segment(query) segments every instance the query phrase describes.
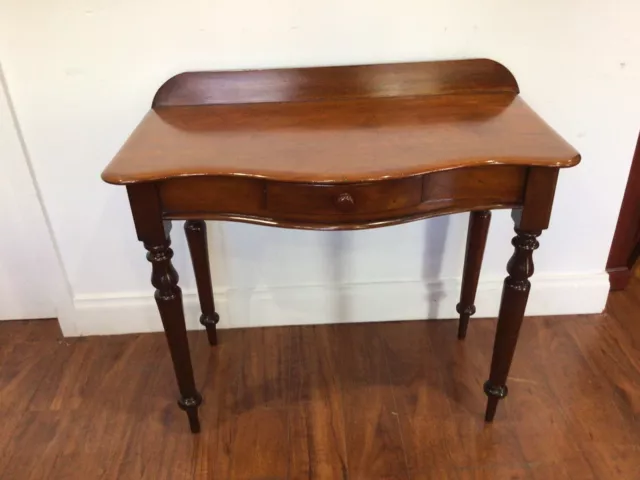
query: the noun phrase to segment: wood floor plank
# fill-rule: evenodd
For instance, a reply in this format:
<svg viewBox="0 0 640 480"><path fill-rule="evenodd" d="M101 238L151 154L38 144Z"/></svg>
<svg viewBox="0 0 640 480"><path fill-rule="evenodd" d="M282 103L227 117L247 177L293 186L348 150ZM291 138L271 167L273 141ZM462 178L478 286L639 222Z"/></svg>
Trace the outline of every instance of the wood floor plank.
<svg viewBox="0 0 640 480"><path fill-rule="evenodd" d="M41 436L46 442L55 430L50 424L59 421L59 417L52 415L28 415L34 397L50 374L49 368L56 369L73 351L73 341L69 344L61 344L54 340L52 341L15 344L0 366L0 437L0 478L10 477L9 469L16 468L16 457L26 452L33 455L44 447L40 441L30 440L30 435L37 435L38 430L31 425L41 423L45 425L41 430Z"/></svg>
<svg viewBox="0 0 640 480"><path fill-rule="evenodd" d="M496 324L493 320L475 319L469 327L474 330L463 342L457 339L457 322L436 322L432 325L427 325L432 353L429 358L429 363L442 372L443 387L449 399L452 414L463 414L483 417L486 399L483 389L483 385L488 376ZM504 411L497 414L502 415Z"/></svg>
<svg viewBox="0 0 640 480"><path fill-rule="evenodd" d="M543 317L527 318L523 324L521 333L522 339L518 346L518 351L513 363L511 375L509 380L510 394L502 406L508 413L508 418L513 427L525 461L533 465L544 463L552 463L560 465L565 461L580 462L583 455L573 443L567 441L567 435L570 435L571 427L567 420L567 414L561 407L561 403L555 391L551 388L549 371L558 367L554 357L549 355L549 332L553 332L558 326L552 322L548 323Z"/></svg>
<svg viewBox="0 0 640 480"><path fill-rule="evenodd" d="M624 333L623 337L627 339L635 352L640 351L640 323L638 320L638 311L640 311L640 279L633 278L625 291L611 292L608 299L605 311L605 315L619 325Z"/></svg>
<svg viewBox="0 0 640 480"><path fill-rule="evenodd" d="M291 340L288 327L254 329L243 332L245 347L242 361L241 376L235 406L232 406L235 437L230 447L231 459L229 477L240 479L258 479L262 478L285 479L288 473L288 453L289 449L288 426L288 399L291 365Z"/></svg>
<svg viewBox="0 0 640 480"><path fill-rule="evenodd" d="M64 416L60 412L50 411L27 411L22 418L25 428L15 429L11 439L6 448L8 455L2 459L2 469L0 473L0 479L14 479L47 478L49 468L55 461L55 457L61 454L59 447L55 449L56 453L52 456L48 447L59 434L63 427Z"/></svg>
<svg viewBox="0 0 640 480"><path fill-rule="evenodd" d="M194 357L199 365L208 365L208 373L204 380L202 392L205 399L200 414L202 425L202 432L194 438L193 462L194 478L201 480L212 478L217 479L230 478L230 470L237 425L236 421L238 392L242 377L244 349L244 332L240 330L223 330L218 333L219 345L214 348L207 347L199 357ZM206 335L201 332L202 342L206 340Z"/></svg>
<svg viewBox="0 0 640 480"><path fill-rule="evenodd" d="M342 390L342 402L345 420L347 458L349 478L354 480L401 479L409 478L409 474L397 412L382 343L376 330L367 325L340 325L331 327L335 341L334 357L339 359L338 373Z"/></svg>
<svg viewBox="0 0 640 480"><path fill-rule="evenodd" d="M163 340L158 335L151 339L140 338L136 341L141 344L137 350L141 353L133 359L141 374L131 380L129 390L134 392L127 406L136 416L135 427L131 428L117 474L117 478L164 479L175 478L179 479L191 478L191 468L180 468L180 463L176 464L175 451L185 442L190 442L190 435L178 426L182 418L181 412L176 407L177 391L167 380L173 377L171 363ZM160 441L149 441L149 439L163 439Z"/></svg>
<svg viewBox="0 0 640 480"><path fill-rule="evenodd" d="M591 440L596 439L595 432L598 432L597 439L604 442L631 444L636 436L633 425L625 421L621 411L614 400L615 393L606 379L593 370L590 365L590 360L583 355L578 344L569 332L564 324L557 322L558 327L553 329L552 352L556 357L565 356L570 358L565 368L553 370L549 378L553 380L552 386L555 390L559 403L566 415L569 411L569 428L581 438Z"/></svg>
<svg viewBox="0 0 640 480"><path fill-rule="evenodd" d="M526 478L526 459L517 438L517 432L510 418L505 404L509 399L505 400L494 422L490 424L484 423L484 410L487 398L483 392L483 383L488 377L491 354L495 333L495 320L477 319L470 324L466 340L462 341L456 339L456 322L439 322L431 337L433 348L433 362L442 370L445 381L445 388L451 400L452 417L446 422L455 433L449 450L453 464L461 468L458 475L462 478L490 478L492 474L497 478L511 474L518 478ZM450 339L447 343L444 339Z"/></svg>
<svg viewBox="0 0 640 480"><path fill-rule="evenodd" d="M0 337L3 341L0 344L0 348L4 345L13 345L37 341L47 341L61 338L62 336L58 321L55 319L40 319L36 320L0 321Z"/></svg>
<svg viewBox="0 0 640 480"><path fill-rule="evenodd" d="M447 374L427 360L433 358L433 351L428 328L422 323L389 323L380 325L380 338L392 385L392 392L406 454L408 466L411 476L430 474L446 477L451 475L445 472L452 463L451 448L456 448L457 435L450 422L452 414L449 396L451 392L447 391L442 376Z"/></svg>
<svg viewBox="0 0 640 480"><path fill-rule="evenodd" d="M582 454L572 458L567 458L559 461L545 462L539 462L530 465L531 472L533 480L597 480L601 477L596 477L591 467Z"/></svg>
<svg viewBox="0 0 640 480"><path fill-rule="evenodd" d="M617 325L608 318L604 318L601 324L580 326L573 322L564 325L582 353L586 363L592 371L594 376L601 382L602 388L611 392L611 401L617 408L619 422L629 425L640 421L640 357L629 356L622 345L628 341L623 335L617 339L611 335L611 329L618 330ZM640 431L632 428L629 432L634 443L640 444ZM618 335L623 333L617 330Z"/></svg>
<svg viewBox="0 0 640 480"><path fill-rule="evenodd" d="M428 479L594 479L638 480L640 470L640 281L634 279L628 291L611 294L606 315L526 318L509 379L510 396L501 403L494 424L485 426L482 416L486 399L481 386L487 375L496 320L472 320L466 341L456 340L456 322L414 322L221 330L219 347L210 348L204 332L189 332L196 382L205 399L200 411L202 434L190 435L184 413L176 407L177 389L163 333L62 340L53 322L0 322L0 480L115 479L325 480Z"/></svg>
<svg viewBox="0 0 640 480"><path fill-rule="evenodd" d="M596 441L580 441L579 444L584 453L588 463L594 473L596 478L601 479L609 479L634 480L640 478L640 446L637 444L623 444Z"/></svg>
<svg viewBox="0 0 640 480"><path fill-rule="evenodd" d="M332 341L329 329L321 327L293 327L291 331L294 341L290 387L289 426L290 450L288 478L292 480L315 479L349 479L348 471L344 417L340 382L337 375L340 359L333 356Z"/></svg>
<svg viewBox="0 0 640 480"><path fill-rule="evenodd" d="M531 473L528 467L516 466L489 466L475 467L471 467L458 470L457 473L459 480L523 480L532 478Z"/></svg>

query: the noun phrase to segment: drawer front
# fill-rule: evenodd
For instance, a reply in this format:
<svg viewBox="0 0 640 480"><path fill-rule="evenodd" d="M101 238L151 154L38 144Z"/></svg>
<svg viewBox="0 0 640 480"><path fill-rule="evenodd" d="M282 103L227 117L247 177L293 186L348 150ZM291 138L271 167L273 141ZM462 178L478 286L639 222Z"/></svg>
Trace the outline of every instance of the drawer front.
<svg viewBox="0 0 640 480"><path fill-rule="evenodd" d="M524 196L524 188L526 180L527 168L518 166L490 166L484 167L466 168L433 173L424 175L422 201L426 204L448 203L465 205L469 201L478 204L507 204L522 203Z"/></svg>
<svg viewBox="0 0 640 480"><path fill-rule="evenodd" d="M528 167L510 166L490 166L448 170L405 179L349 184L326 184L292 183L240 177L184 177L158 182L157 187L165 217L177 219L194 218L232 220L299 228L325 229L329 228L352 229L404 222L446 213L452 213L481 208L512 208L523 204Z"/></svg>
<svg viewBox="0 0 640 480"><path fill-rule="evenodd" d="M279 182L267 184L266 203L267 210L271 213L341 216L388 212L414 206L420 203L421 199L422 181L420 177L406 179L354 184L299 184Z"/></svg>
<svg viewBox="0 0 640 480"><path fill-rule="evenodd" d="M185 177L159 182L158 188L164 211L169 214L228 213L259 215L263 214L264 194L264 185L260 180L237 177Z"/></svg>

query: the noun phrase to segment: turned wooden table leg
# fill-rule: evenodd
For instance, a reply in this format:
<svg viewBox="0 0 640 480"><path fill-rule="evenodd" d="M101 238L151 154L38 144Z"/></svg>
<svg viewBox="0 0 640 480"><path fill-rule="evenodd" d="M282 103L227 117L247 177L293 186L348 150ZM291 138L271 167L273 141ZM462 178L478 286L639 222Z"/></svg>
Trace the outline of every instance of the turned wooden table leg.
<svg viewBox="0 0 640 480"><path fill-rule="evenodd" d="M530 283L529 278L534 272L534 266L532 258L533 251L539 247L536 237L542 232L538 231L524 231L516 228L517 235L511 240L515 250L507 266L508 275L504 283L493 353L489 380L484 384L484 390L488 397L488 401L484 421L491 422L495 415L498 401L506 396L508 392L506 382L515 350L530 290Z"/></svg>
<svg viewBox="0 0 640 480"><path fill-rule="evenodd" d="M197 409L202 400L200 394L196 389L191 362L185 323L181 290L178 284L178 275L172 264L173 251L170 247L170 241L168 236L164 242L157 244L143 244L148 251L147 258L152 264L152 284L156 287L155 298L159 310L170 352L181 396L178 402L180 408L186 411L189 421L191 431L195 433L200 432L200 427Z"/></svg>
<svg viewBox="0 0 640 480"><path fill-rule="evenodd" d="M515 249L507 265L508 276L505 278L498 319L489 379L484 385L484 390L488 397L485 418L486 423L494 420L498 401L506 396L508 392L506 382L514 354L531 286L529 280L534 272L533 253L539 246L537 238L549 225L558 174L558 168L531 167L528 172L522 207L512 211L516 235L511 242Z"/></svg>
<svg viewBox="0 0 640 480"><path fill-rule="evenodd" d="M208 340L211 345L217 345L217 340L216 325L219 321L219 316L215 308L209 262L206 223L202 220L187 220L184 225L186 235L196 279L198 295L201 308L201 313L200 322L206 329Z"/></svg>
<svg viewBox="0 0 640 480"><path fill-rule="evenodd" d="M191 431L196 434L201 430L198 416L198 408L202 401L201 394L196 390L187 336L181 290L178 284L179 277L172 263L173 252L170 246L171 221L163 221L156 191L154 184L141 184L128 187L130 202L138 237L143 243L148 252L146 257L152 264L151 282L155 288L155 298L164 329L180 393L178 404L187 414Z"/></svg>
<svg viewBox="0 0 640 480"><path fill-rule="evenodd" d="M470 213L466 251L464 263L460 301L457 305L456 309L460 316L458 334L458 339L464 339L466 336L469 319L476 311L474 304L481 267L491 218L491 212L487 210L475 211Z"/></svg>

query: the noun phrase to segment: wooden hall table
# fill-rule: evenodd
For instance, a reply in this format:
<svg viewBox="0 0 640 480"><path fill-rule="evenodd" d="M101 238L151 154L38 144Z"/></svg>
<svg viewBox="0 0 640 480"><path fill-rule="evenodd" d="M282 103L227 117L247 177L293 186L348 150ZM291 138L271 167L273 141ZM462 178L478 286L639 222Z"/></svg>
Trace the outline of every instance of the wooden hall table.
<svg viewBox="0 0 640 480"><path fill-rule="evenodd" d="M192 433L200 430L197 409L202 400L194 382L178 276L172 265L169 233L172 219L183 219L195 273L204 326L210 343L215 346L217 320L212 291L204 220L227 220L290 228L330 230L382 227L455 212L471 211L460 302L457 307L460 318L458 337L465 338L469 318L475 311L475 295L490 219L490 208L511 208L515 225L514 252L507 266L489 378L483 387L488 397L485 421L493 421L498 401L507 395L506 382L526 306L533 270L532 253L538 246L537 236L548 227L559 168L575 166L581 157L521 100L516 80L504 66L487 59L400 64L250 71L184 73L171 78L157 91L151 109L103 173L105 182L126 185L138 239L143 243L152 266L152 281L180 392L179 406L186 411Z"/></svg>

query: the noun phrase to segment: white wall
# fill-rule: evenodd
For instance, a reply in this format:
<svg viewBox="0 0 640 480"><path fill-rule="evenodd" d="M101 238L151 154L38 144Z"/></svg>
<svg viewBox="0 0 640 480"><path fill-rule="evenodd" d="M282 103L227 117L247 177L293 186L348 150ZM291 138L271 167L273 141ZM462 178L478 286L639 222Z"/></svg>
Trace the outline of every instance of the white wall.
<svg viewBox="0 0 640 480"><path fill-rule="evenodd" d="M0 178L0 222L2 229L0 236L0 320L11 320L55 317L61 308L68 307L70 294L61 267L33 178L25 147L7 91L2 69L0 64L0 163L2 174Z"/></svg>
<svg viewBox="0 0 640 480"><path fill-rule="evenodd" d="M608 286L603 272L640 122L640 33L636 26L640 5L634 0L479 1L471 0L320 1L156 0L3 0L0 7L0 57L74 295L76 312L66 333L114 332L160 328L150 297L149 270L142 247L136 240L124 189L102 184L98 175L149 107L156 88L171 75L184 70L354 64L488 56L505 64L518 78L523 97L583 154L583 164L561 174L550 231L542 235L529 313L595 312L603 308ZM214 224L212 246L215 286L224 323L234 325L394 319L453 316L463 255L466 214L380 230L351 233L299 232L236 224ZM498 212L493 219L478 301L478 315L494 315L505 264L510 252L511 223L506 212ZM174 234L177 266L187 293L195 289L179 224Z"/></svg>

